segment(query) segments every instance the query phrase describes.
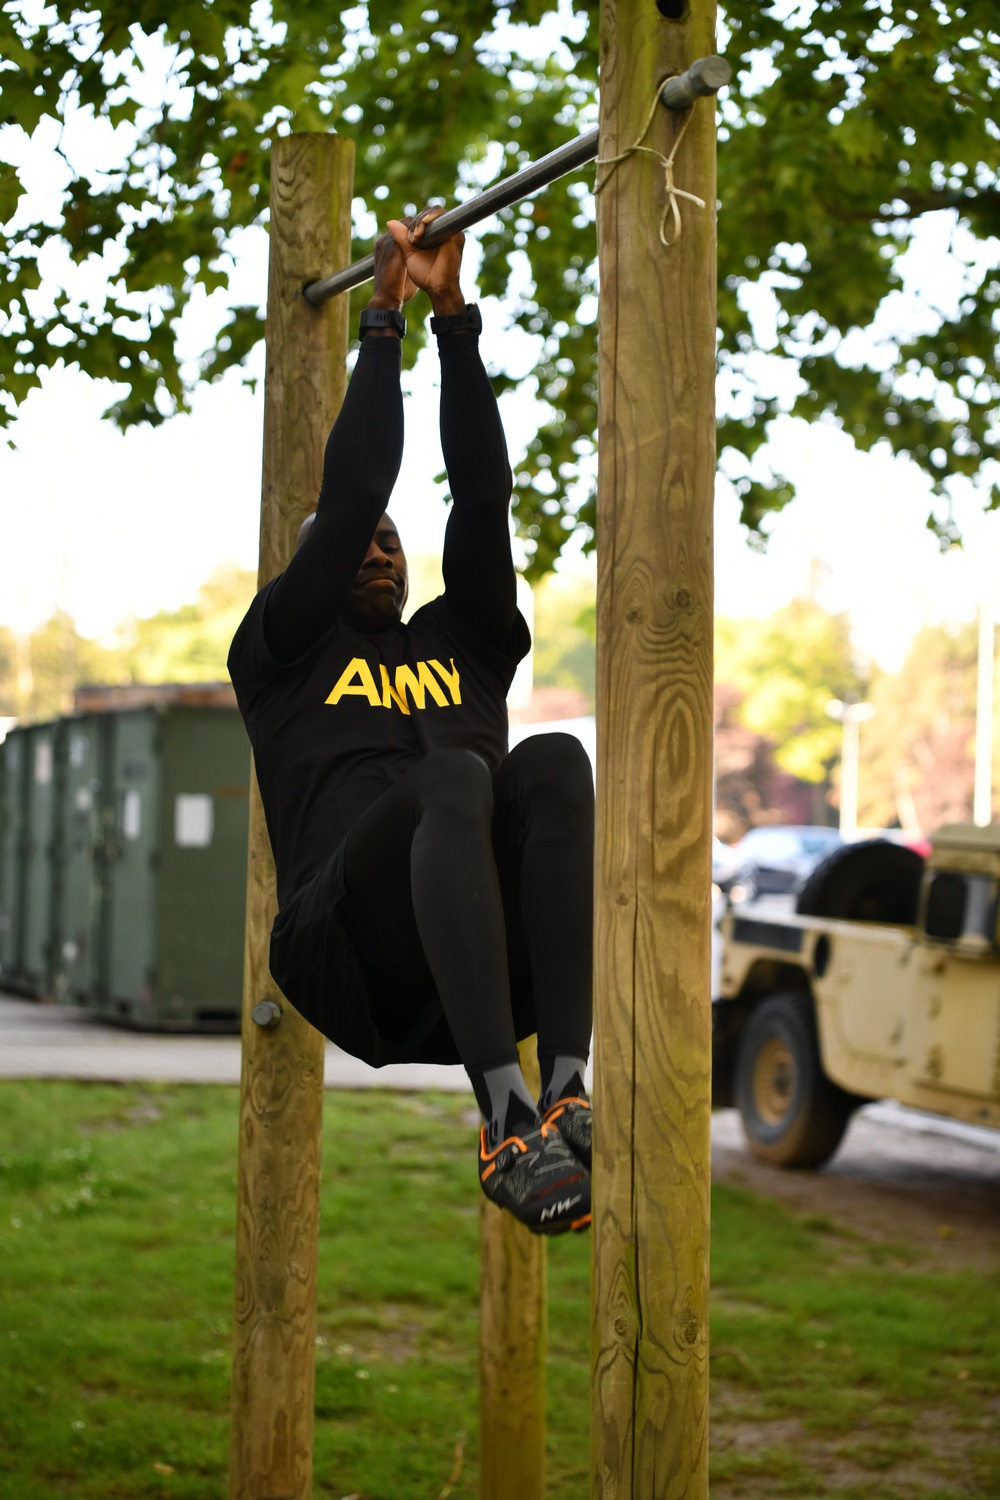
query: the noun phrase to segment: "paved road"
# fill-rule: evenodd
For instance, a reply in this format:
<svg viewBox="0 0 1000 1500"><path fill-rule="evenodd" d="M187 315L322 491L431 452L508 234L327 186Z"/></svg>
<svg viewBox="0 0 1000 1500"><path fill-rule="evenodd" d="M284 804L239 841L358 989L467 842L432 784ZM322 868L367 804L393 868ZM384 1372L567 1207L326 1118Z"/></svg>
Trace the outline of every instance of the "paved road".
<svg viewBox="0 0 1000 1500"><path fill-rule="evenodd" d="M135 1032L114 1026L74 1007L38 1003L0 994L0 1078L68 1078L93 1081L161 1081L239 1084L242 1046L237 1036L175 1036ZM376 1071L328 1044L325 1061L325 1083L328 1088L389 1087L412 1091L433 1088L449 1091L471 1091L463 1068L440 1066L390 1066Z"/></svg>

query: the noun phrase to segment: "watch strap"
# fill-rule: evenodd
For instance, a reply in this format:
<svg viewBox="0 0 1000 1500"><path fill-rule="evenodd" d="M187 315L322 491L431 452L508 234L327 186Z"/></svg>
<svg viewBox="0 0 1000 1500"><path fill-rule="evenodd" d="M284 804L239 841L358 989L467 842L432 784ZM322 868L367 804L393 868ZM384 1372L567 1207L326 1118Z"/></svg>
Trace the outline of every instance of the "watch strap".
<svg viewBox="0 0 1000 1500"><path fill-rule="evenodd" d="M406 330L406 322L402 312L396 309L379 308L375 309L367 308L361 311L359 322L359 335L362 339L369 329L390 327L395 329L401 337L405 336Z"/></svg>
<svg viewBox="0 0 1000 1500"><path fill-rule="evenodd" d="M431 332L435 335L451 331L466 330L479 334L482 330L482 319L478 304L466 304L465 309L461 312L449 315L433 316L430 320Z"/></svg>

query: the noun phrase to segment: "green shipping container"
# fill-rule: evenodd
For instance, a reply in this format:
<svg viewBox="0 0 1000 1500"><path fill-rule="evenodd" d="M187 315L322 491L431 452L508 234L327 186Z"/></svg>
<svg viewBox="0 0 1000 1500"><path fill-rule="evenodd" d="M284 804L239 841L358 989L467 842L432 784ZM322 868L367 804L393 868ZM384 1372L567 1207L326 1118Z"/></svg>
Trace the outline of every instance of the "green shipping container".
<svg viewBox="0 0 1000 1500"><path fill-rule="evenodd" d="M21 893L11 909L11 932L22 929L21 957L11 943L11 974L21 988L51 995L130 1026L157 1031L238 1031L240 1025L247 848L249 751L239 713L230 706L199 706L169 701L150 706L72 716L55 724L16 730L8 735L4 786L19 773L28 786L20 836L4 805L0 898L7 913L6 876L10 865ZM0 983L9 979L6 957Z"/></svg>
<svg viewBox="0 0 1000 1500"><path fill-rule="evenodd" d="M160 1030L238 1030L240 1020L245 903L249 756L239 713L229 709L170 707L110 715L98 974L87 1005L141 1027Z"/></svg>

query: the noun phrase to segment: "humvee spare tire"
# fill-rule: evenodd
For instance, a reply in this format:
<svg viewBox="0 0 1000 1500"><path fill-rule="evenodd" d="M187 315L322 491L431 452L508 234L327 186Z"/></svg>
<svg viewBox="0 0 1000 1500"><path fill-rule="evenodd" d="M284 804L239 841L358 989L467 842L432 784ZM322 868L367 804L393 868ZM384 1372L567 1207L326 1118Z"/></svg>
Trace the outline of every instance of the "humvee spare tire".
<svg viewBox="0 0 1000 1500"><path fill-rule="evenodd" d="M821 860L806 879L797 897L796 910L799 915L905 925L916 923L919 894L925 860L916 851L888 840L878 839L838 846Z"/></svg>
<svg viewBox="0 0 1000 1500"><path fill-rule="evenodd" d="M741 1036L735 1070L735 1099L753 1155L784 1167L817 1167L830 1158L840 1144L852 1111L860 1101L829 1080L822 1069L812 998L805 993L775 994L762 1001L752 1013Z"/></svg>

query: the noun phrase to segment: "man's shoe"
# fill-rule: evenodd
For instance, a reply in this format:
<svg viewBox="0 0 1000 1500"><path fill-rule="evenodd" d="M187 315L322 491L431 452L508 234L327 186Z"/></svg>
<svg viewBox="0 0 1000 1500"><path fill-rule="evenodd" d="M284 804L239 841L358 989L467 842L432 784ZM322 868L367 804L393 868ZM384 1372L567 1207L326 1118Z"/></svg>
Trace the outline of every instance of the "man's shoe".
<svg viewBox="0 0 1000 1500"><path fill-rule="evenodd" d="M499 1206L510 1211L535 1234L553 1235L585 1229L591 1221L591 1187L589 1174L568 1148L557 1129L544 1123L518 1135L511 1135L492 1151L488 1151L485 1127L481 1132L479 1158L480 1183L485 1194Z"/></svg>
<svg viewBox="0 0 1000 1500"><path fill-rule="evenodd" d="M592 1168L592 1112L589 1100L577 1097L558 1099L544 1114L543 1125L554 1126L576 1159L590 1172Z"/></svg>

